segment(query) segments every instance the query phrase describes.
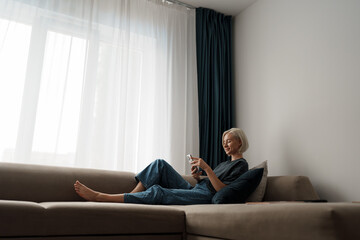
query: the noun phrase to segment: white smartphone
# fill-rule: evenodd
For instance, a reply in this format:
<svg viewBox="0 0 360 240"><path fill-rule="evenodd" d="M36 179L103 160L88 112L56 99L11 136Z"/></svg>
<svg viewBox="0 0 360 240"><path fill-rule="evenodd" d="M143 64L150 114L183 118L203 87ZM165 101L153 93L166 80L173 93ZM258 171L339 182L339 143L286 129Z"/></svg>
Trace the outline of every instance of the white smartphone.
<svg viewBox="0 0 360 240"><path fill-rule="evenodd" d="M190 164L192 162L192 158L191 154L190 154L186 155L186 156Z"/></svg>
<svg viewBox="0 0 360 240"><path fill-rule="evenodd" d="M189 154L185 156L187 157L187 158L190 164L191 164L192 160L193 162L191 154ZM197 165L197 171L199 171L199 167Z"/></svg>

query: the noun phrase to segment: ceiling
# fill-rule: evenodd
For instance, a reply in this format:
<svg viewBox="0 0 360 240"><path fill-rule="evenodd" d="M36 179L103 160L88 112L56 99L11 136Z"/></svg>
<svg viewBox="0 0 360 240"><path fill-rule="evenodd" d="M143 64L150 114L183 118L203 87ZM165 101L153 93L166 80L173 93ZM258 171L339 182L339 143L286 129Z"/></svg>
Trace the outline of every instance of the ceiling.
<svg viewBox="0 0 360 240"><path fill-rule="evenodd" d="M238 14L244 9L249 6L257 0L179 0L182 2L191 5L195 7L200 7L209 8L226 15L230 15L234 16Z"/></svg>

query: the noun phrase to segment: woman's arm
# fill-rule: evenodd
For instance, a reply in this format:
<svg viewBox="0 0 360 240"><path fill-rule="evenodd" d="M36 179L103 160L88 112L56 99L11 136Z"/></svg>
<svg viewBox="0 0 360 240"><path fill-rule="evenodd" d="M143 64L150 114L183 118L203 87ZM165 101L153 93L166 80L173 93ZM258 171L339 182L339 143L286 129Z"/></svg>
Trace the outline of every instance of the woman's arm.
<svg viewBox="0 0 360 240"><path fill-rule="evenodd" d="M193 161L191 164L192 166L192 171L193 169L193 167L199 167L205 171L212 185L217 192L226 186L215 174L211 168L203 159L199 158L192 157ZM194 173L192 172L193 177L196 179L197 179L194 175ZM198 179L200 174L201 173L198 173Z"/></svg>

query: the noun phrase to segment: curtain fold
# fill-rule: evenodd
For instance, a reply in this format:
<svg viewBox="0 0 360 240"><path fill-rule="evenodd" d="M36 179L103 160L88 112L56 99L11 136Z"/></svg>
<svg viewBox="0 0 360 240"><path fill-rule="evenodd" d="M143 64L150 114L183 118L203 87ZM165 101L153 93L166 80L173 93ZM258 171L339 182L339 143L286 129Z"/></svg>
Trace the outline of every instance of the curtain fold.
<svg viewBox="0 0 360 240"><path fill-rule="evenodd" d="M187 153L198 154L197 98L195 36L195 11L175 5L170 5L160 0L19 0L0 0L0 111L2 115L0 122L0 161L83 167L139 172L155 158L162 158L170 162L180 173L184 173L189 166L185 159Z"/></svg>
<svg viewBox="0 0 360 240"><path fill-rule="evenodd" d="M200 155L212 168L216 167L219 163L226 160L226 155L222 148L222 133L233 126L233 121L232 64L232 17L218 13L210 9L202 8L196 8L196 42L197 56L198 88L199 120Z"/></svg>

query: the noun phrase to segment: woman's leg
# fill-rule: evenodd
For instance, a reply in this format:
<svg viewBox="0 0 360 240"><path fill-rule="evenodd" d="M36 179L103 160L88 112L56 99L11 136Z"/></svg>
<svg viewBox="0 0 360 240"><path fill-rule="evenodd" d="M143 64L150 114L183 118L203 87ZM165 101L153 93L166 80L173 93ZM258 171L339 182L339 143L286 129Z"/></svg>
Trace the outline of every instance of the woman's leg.
<svg viewBox="0 0 360 240"><path fill-rule="evenodd" d="M133 193L140 192L147 190L146 189L143 184L139 181L135 188L129 193Z"/></svg>
<svg viewBox="0 0 360 240"><path fill-rule="evenodd" d="M131 193L137 193L142 192L154 185L160 185L161 187L173 189L191 189L192 187L183 177L164 160L158 159L153 162L141 172L136 176L138 183ZM121 202L124 202L124 194L108 194L95 191L89 188L83 184L78 181L74 185L75 190L79 196L89 201Z"/></svg>
<svg viewBox="0 0 360 240"><path fill-rule="evenodd" d="M78 181L76 181L74 185L75 190L79 196L89 201L108 202L118 202L123 203L124 201L124 194L108 194L95 191L89 188L83 184Z"/></svg>
<svg viewBox="0 0 360 240"><path fill-rule="evenodd" d="M158 159L152 163L135 177L139 181L136 187L129 193L134 193L141 192L146 190L146 188L139 178L143 179L149 187L155 184L159 184L162 186L172 188L183 188L188 189L189 187L188 183L183 183L184 180L180 175L180 179L175 181L175 185L173 180L169 180L168 177L170 174L174 179L174 175L177 179L179 174L164 160ZM149 174L153 179L148 179ZM165 183L164 180L168 180Z"/></svg>
<svg viewBox="0 0 360 240"><path fill-rule="evenodd" d="M210 204L213 196L213 195L207 187L205 182L204 184L200 183L195 187L191 189L170 189L164 188L158 185L154 185L145 191L136 193L128 193L124 194L124 199L123 199L125 203L153 204L176 205L204 204Z"/></svg>
<svg viewBox="0 0 360 240"><path fill-rule="evenodd" d="M154 185L159 185L165 188L174 189L191 189L192 187L173 167L164 160L160 159L157 159L149 165L142 171L136 175L136 179L142 184L145 189L147 189Z"/></svg>

